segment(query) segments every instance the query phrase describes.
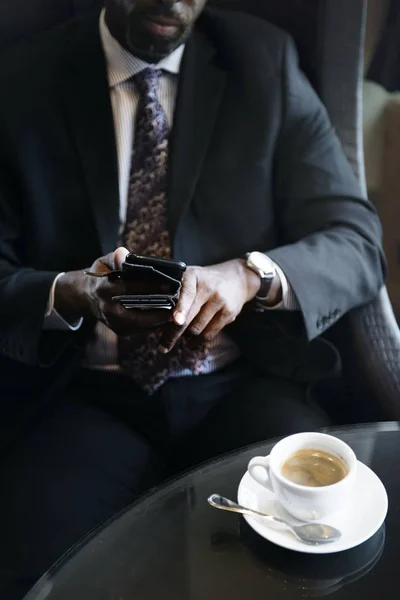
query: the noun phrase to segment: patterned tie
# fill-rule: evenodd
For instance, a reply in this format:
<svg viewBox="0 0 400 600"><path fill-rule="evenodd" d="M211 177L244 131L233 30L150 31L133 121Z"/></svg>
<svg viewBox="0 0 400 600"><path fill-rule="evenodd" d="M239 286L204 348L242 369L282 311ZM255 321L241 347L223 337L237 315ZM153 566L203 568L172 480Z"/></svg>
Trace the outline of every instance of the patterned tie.
<svg viewBox="0 0 400 600"><path fill-rule="evenodd" d="M167 200L166 196L169 141L169 127L166 117L157 97L157 91L162 71L147 68L135 77L135 83L140 97L136 120L135 141L133 152L128 197L128 203L126 224L121 243L134 253L168 258L172 257L169 233L167 227ZM175 348L167 355L160 354L159 347L161 336L160 330L148 331L138 330L133 336L120 338L119 343L119 361L124 372L131 376L142 389L151 394L164 384L170 377L187 369L196 375L203 373L208 353L206 345L196 338L181 338Z"/></svg>

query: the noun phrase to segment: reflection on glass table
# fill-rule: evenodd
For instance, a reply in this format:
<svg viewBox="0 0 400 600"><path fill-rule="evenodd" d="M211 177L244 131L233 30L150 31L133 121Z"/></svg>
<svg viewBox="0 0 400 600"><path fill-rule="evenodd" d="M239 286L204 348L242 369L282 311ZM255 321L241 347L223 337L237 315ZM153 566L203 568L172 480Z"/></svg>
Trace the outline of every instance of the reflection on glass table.
<svg viewBox="0 0 400 600"><path fill-rule="evenodd" d="M359 547L346 552L332 555L316 555L311 561L309 556L298 553L294 556L286 550L262 542L261 538L243 521L241 527L241 539L249 550L251 557L260 568L267 568L271 575L283 583L287 582L308 597L319 597L329 595L339 590L344 586L359 580L372 570L382 556L385 540L385 525L371 539Z"/></svg>

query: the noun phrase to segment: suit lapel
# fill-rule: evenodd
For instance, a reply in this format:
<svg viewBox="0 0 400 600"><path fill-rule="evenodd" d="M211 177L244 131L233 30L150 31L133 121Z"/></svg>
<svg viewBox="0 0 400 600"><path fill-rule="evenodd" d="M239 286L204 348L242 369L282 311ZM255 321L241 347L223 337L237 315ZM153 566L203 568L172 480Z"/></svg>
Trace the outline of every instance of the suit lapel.
<svg viewBox="0 0 400 600"><path fill-rule="evenodd" d="M82 164L84 177L102 252L106 254L115 249L119 227L119 194L117 157L113 118L104 56L99 36L98 18L77 22L74 37L69 41L70 55L65 69L60 74L60 83L61 101L64 106L68 124Z"/></svg>
<svg viewBox="0 0 400 600"><path fill-rule="evenodd" d="M181 70L171 143L171 149L169 171L168 202L168 211L169 227L172 238L174 238L180 221L194 193L206 155L213 131L224 89L226 76L222 68L215 63L215 49L207 38L200 31L195 30L185 50Z"/></svg>

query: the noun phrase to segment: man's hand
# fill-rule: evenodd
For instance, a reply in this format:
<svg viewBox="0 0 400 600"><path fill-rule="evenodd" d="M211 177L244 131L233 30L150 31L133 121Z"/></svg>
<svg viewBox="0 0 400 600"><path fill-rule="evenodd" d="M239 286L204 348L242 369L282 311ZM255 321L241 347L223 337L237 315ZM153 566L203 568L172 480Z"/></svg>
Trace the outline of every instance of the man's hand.
<svg viewBox="0 0 400 600"><path fill-rule="evenodd" d="M100 278L85 275L85 270L69 272L58 279L55 292L55 308L59 314L67 320L72 321L82 316L95 319L102 322L118 335L124 336L132 334L137 328L153 328L171 321L172 316L168 311L162 310L143 311L139 310L128 310L112 299L115 296L127 294L143 294L157 292L159 289L151 289L148 283L140 280L125 282L120 280L110 281L108 277ZM115 252L96 260L89 270L99 274L121 269L122 264L129 252L126 248L118 248Z"/></svg>
<svg viewBox="0 0 400 600"><path fill-rule="evenodd" d="M211 340L229 324L235 320L242 310L244 305L255 297L259 290L261 282L259 276L248 268L242 258L213 266L205 267L189 267L184 275L182 289L179 301L174 311L173 318L175 327L167 327L161 341L161 351L166 352L170 351L185 331L195 335L201 335L207 340Z"/></svg>

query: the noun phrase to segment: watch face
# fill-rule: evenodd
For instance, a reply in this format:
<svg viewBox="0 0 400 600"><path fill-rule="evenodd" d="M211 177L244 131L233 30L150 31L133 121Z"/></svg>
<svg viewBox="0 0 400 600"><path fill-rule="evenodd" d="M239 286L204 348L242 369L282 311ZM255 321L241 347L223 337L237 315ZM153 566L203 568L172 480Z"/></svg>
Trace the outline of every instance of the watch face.
<svg viewBox="0 0 400 600"><path fill-rule="evenodd" d="M275 269L271 260L267 256L260 252L253 252L248 256L249 263L253 265L256 269L263 272L265 278L274 277L275 275Z"/></svg>

